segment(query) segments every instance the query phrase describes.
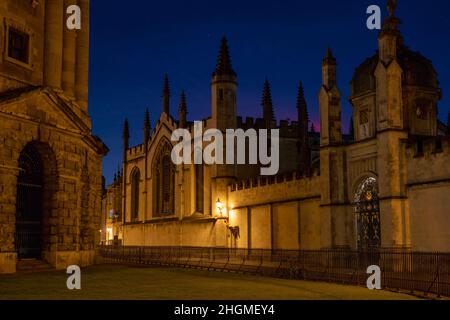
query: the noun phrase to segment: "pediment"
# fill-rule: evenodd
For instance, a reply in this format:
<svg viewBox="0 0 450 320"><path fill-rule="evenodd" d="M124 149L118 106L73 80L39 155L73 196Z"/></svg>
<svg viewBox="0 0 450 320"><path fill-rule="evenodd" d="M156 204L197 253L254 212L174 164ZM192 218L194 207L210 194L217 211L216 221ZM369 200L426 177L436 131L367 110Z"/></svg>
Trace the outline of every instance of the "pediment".
<svg viewBox="0 0 450 320"><path fill-rule="evenodd" d="M25 120L33 121L43 123L63 129L75 132L90 132L89 128L73 110L76 106L68 102L61 96L50 89L37 87L33 89L29 88L20 89L3 94L0 98L0 112L16 116Z"/></svg>

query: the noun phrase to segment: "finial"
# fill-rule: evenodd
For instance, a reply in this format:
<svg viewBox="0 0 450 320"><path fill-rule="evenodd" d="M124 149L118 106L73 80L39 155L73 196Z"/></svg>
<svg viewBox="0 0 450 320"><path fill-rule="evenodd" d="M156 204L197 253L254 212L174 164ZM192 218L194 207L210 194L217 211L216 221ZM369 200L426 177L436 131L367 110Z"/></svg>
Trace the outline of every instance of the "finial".
<svg viewBox="0 0 450 320"><path fill-rule="evenodd" d="M147 107L145 112L144 119L144 130L146 130L150 131L151 127L150 120L149 111Z"/></svg>
<svg viewBox="0 0 450 320"><path fill-rule="evenodd" d="M122 134L123 139L124 139L128 140L130 136L129 133L129 127L128 120L129 119L125 118L123 128L123 136Z"/></svg>
<svg viewBox="0 0 450 320"><path fill-rule="evenodd" d="M329 64L336 64L336 60L333 54L331 47L327 47L326 55L325 56L323 60L323 65Z"/></svg>
<svg viewBox="0 0 450 320"><path fill-rule="evenodd" d="M273 109L273 104L272 100L270 84L267 78L265 78L263 90L262 102L261 104L263 107L263 116L264 120L268 123L275 120L275 117Z"/></svg>
<svg viewBox="0 0 450 320"><path fill-rule="evenodd" d="M394 17L395 16L395 12L397 7L397 0L388 0L387 3L388 13L389 11L390 17Z"/></svg>
<svg viewBox="0 0 450 320"><path fill-rule="evenodd" d="M306 129L307 130L308 130L308 126L309 118L306 101L304 94L304 90L302 82L300 80L298 88L297 101L297 106L299 119L299 125L301 120L302 121Z"/></svg>

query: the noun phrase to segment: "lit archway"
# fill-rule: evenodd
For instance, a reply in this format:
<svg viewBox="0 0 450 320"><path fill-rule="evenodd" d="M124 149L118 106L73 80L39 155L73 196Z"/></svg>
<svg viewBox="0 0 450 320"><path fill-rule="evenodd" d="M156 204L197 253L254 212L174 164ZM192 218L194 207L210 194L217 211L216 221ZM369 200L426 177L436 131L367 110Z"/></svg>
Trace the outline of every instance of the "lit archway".
<svg viewBox="0 0 450 320"><path fill-rule="evenodd" d="M378 249L381 245L381 229L380 214L378 192L378 183L376 177L367 177L361 181L356 189L354 196L356 218L357 230L357 244L359 250L367 250Z"/></svg>

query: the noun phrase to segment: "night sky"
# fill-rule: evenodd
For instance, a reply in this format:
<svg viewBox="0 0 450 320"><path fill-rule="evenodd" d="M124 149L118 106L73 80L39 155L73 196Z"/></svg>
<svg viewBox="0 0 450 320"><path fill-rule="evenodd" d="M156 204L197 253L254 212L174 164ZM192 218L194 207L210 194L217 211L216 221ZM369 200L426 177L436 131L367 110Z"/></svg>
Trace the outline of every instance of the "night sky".
<svg viewBox="0 0 450 320"><path fill-rule="evenodd" d="M367 57L373 55L377 47L377 30L371 31L366 28L366 10L369 5L379 4L386 18L385 0L362 1L358 0L286 1L246 0L210 1L163 1L131 0L118 6L115 2L91 0L91 41L89 107L93 125L93 133L100 136L111 150L104 160L104 174L110 184L122 157L122 127L124 118L129 117L132 146L142 142L142 131L145 108L149 108L152 126L160 116L162 83L165 72L169 75L172 95L171 114L177 119L179 96L182 89L186 90L189 121L200 120L210 115L210 88L211 74L215 66L220 40L225 35L228 39L233 66L238 75L238 114L242 116L262 117L261 98L262 88L265 77L271 82L276 119L297 119L295 105L298 82L303 81L311 120L319 127L318 93L321 85L321 62L327 46L331 46L338 63L338 85L342 95L344 132L348 131L351 109L348 101L349 85L354 69ZM450 27L449 23L450 5L448 0L421 1L417 0L399 1L397 15L403 22L401 29L407 45L431 59L439 75L443 98L439 106L439 116L445 123L450 109L450 99L447 94L450 90Z"/></svg>

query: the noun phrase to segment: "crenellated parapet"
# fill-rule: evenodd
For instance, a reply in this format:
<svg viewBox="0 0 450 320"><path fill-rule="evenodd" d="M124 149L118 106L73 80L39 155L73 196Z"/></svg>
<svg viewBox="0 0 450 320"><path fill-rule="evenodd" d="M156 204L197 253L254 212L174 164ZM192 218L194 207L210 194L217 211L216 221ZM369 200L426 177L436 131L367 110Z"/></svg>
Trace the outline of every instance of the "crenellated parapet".
<svg viewBox="0 0 450 320"><path fill-rule="evenodd" d="M450 182L450 136L436 136L432 137L412 137L404 141L406 150L406 161L408 169L408 184L413 184L427 183L446 180Z"/></svg>
<svg viewBox="0 0 450 320"><path fill-rule="evenodd" d="M320 176L317 170L309 176L302 175L297 172L293 172L281 175L268 177L260 176L254 178L241 181L235 184L229 185L228 189L229 195L229 204L231 208L241 207L267 203L274 203L280 201L302 201L310 199L320 199Z"/></svg>
<svg viewBox="0 0 450 320"><path fill-rule="evenodd" d="M272 129L280 129L280 137L287 138L298 138L298 121L279 120L281 121L272 121ZM245 130L252 129L258 130L261 129L266 129L266 123L264 119L260 118L246 117L244 122L243 117L239 116L237 118L237 128Z"/></svg>
<svg viewBox="0 0 450 320"><path fill-rule="evenodd" d="M294 181L296 180L309 179L320 176L319 170L315 170L309 175L304 175L298 171L285 173L274 176L258 176L248 179L244 179L230 185L229 187L229 191L232 192L238 191L246 189L250 189L277 184Z"/></svg>
<svg viewBox="0 0 450 320"><path fill-rule="evenodd" d="M133 159L144 155L145 151L144 146L144 144L139 144L139 145L132 147L127 150L127 159L129 160L133 160Z"/></svg>

